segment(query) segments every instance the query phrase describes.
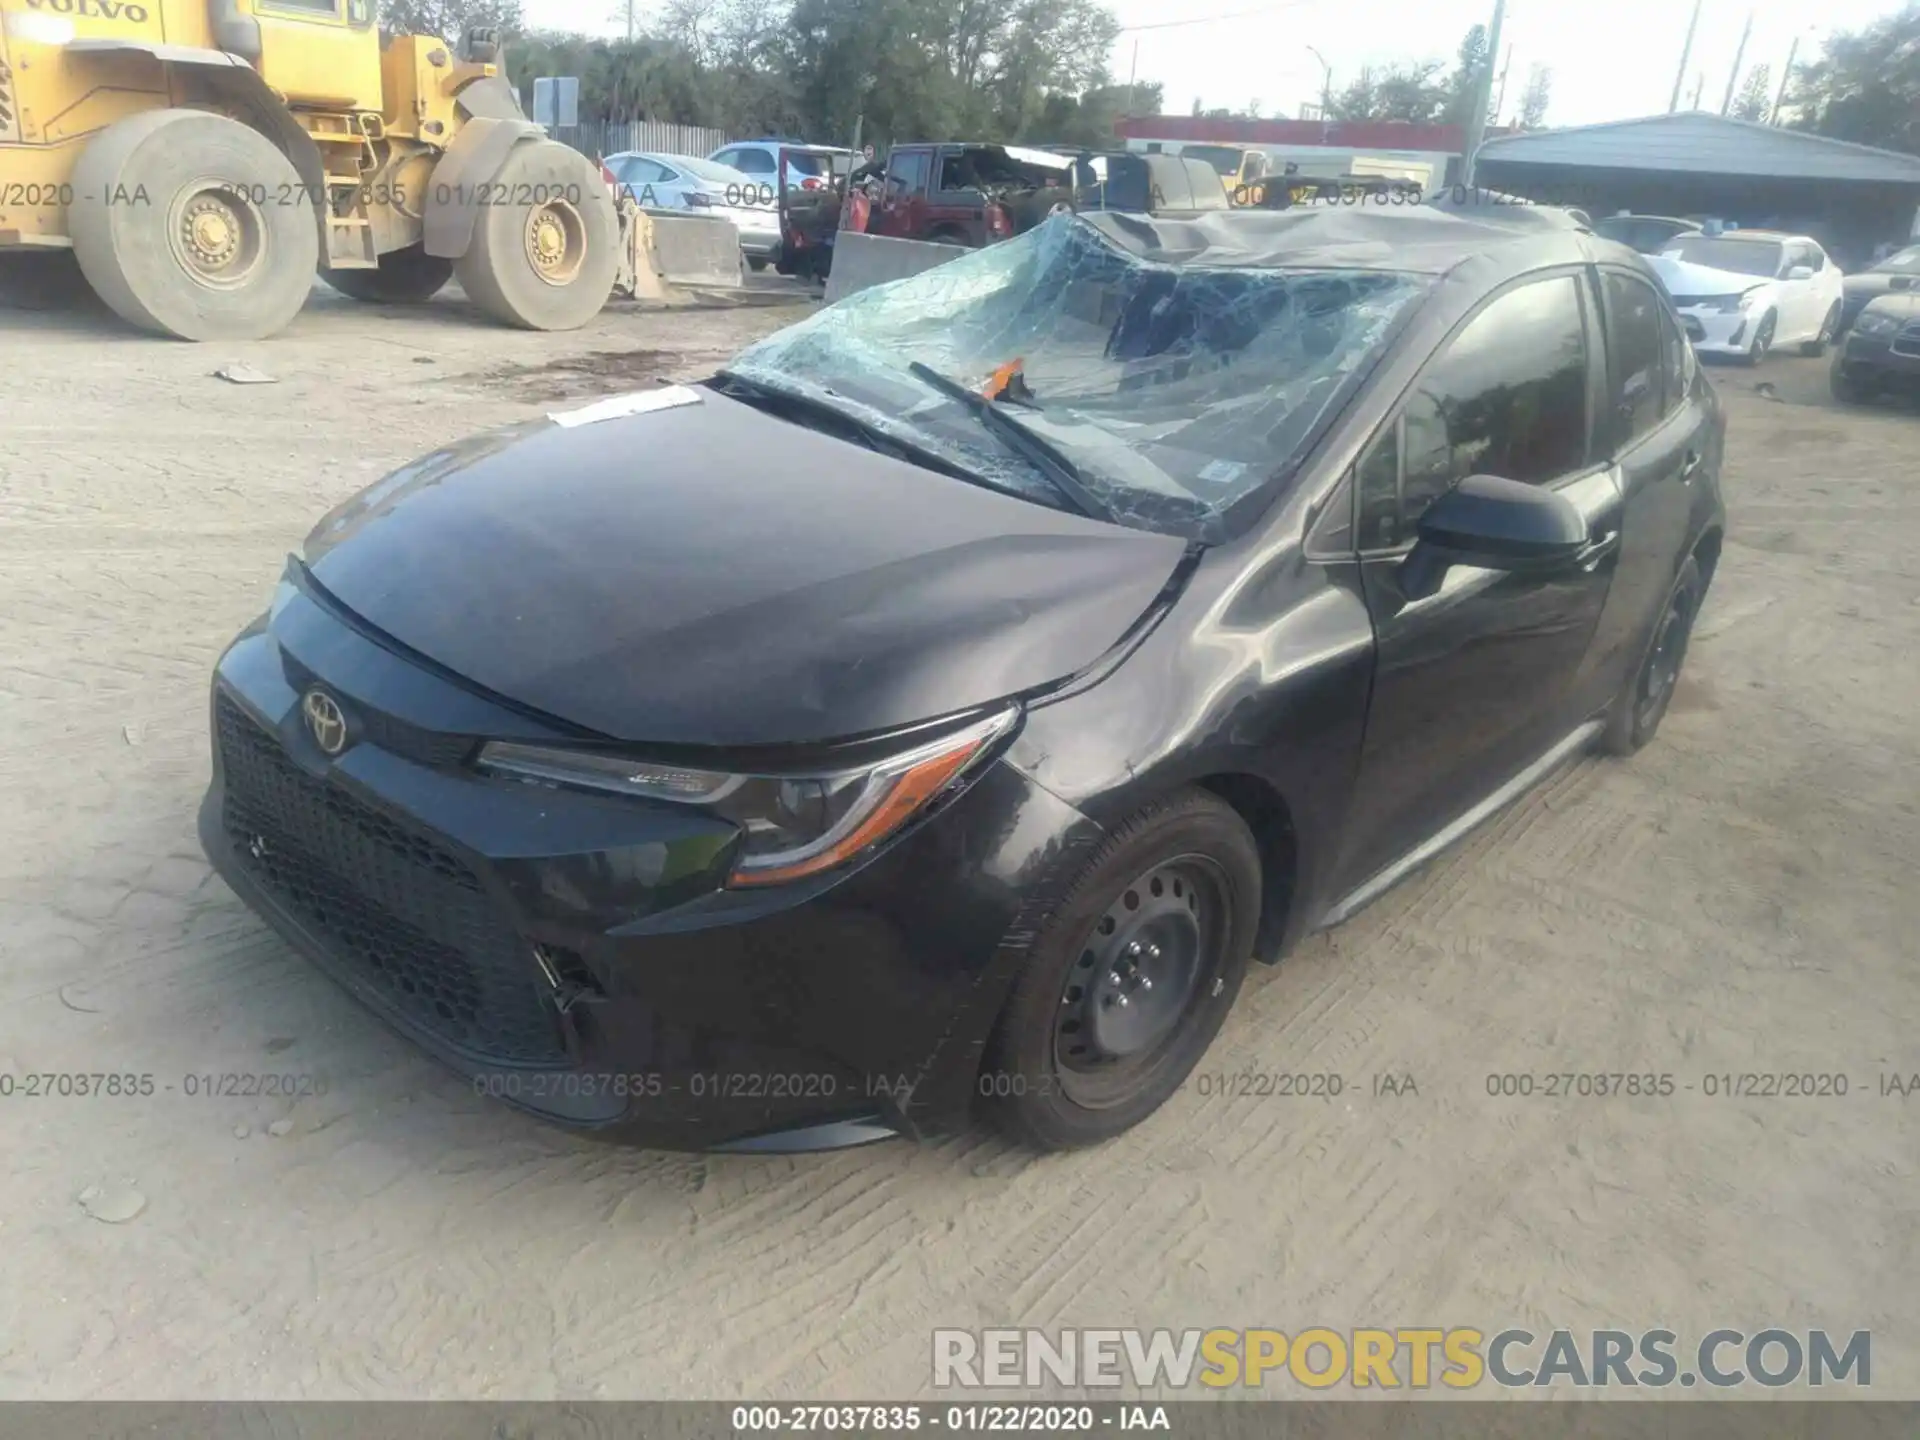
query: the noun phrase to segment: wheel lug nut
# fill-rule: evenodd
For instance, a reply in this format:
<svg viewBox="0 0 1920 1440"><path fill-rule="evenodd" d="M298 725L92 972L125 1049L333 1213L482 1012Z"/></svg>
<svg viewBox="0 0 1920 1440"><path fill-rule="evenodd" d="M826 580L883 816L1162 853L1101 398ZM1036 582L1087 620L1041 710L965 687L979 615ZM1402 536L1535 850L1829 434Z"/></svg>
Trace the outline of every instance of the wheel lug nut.
<svg viewBox="0 0 1920 1440"><path fill-rule="evenodd" d="M1150 991L1153 987L1150 978L1142 977L1139 983L1139 988L1144 991Z"/></svg>

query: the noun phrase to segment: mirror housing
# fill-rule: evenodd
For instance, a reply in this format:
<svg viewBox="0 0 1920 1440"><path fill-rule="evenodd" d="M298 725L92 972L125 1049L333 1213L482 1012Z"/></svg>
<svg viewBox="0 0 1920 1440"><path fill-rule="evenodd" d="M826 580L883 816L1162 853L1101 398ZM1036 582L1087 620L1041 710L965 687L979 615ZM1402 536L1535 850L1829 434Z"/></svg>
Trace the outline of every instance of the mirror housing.
<svg viewBox="0 0 1920 1440"><path fill-rule="evenodd" d="M1811 266L1804 265L1794 265L1787 272L1785 278L1791 281L1798 281L1812 278L1814 272Z"/></svg>
<svg viewBox="0 0 1920 1440"><path fill-rule="evenodd" d="M1433 502L1419 519L1414 555L1426 550L1433 558L1490 569L1527 573L1555 569L1577 560L1589 544L1588 526L1572 502L1556 491L1492 475L1471 474Z"/></svg>

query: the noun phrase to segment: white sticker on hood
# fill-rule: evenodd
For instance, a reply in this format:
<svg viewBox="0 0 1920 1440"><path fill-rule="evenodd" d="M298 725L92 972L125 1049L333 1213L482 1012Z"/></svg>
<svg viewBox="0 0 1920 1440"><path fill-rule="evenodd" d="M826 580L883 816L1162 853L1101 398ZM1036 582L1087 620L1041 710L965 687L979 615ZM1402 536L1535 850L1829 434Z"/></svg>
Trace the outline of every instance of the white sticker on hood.
<svg viewBox="0 0 1920 1440"><path fill-rule="evenodd" d="M548 419L558 426L571 427L660 410L701 403L703 397L699 391L683 385L670 385L651 390L612 396L576 410L549 413Z"/></svg>

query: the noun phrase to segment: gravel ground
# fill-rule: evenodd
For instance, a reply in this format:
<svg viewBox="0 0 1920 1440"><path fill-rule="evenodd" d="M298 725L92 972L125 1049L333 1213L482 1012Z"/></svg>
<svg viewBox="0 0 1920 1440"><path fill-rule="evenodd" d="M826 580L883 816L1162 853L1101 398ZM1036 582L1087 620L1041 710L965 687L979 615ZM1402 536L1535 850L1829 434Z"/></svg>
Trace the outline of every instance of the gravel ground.
<svg viewBox="0 0 1920 1440"><path fill-rule="evenodd" d="M1586 759L1352 923L1252 979L1206 1068L1338 1072L1349 1088L1334 1102L1186 1094L1138 1131L1096 1152L1035 1160L985 1135L803 1158L687 1157L600 1148L482 1101L368 1018L248 914L203 863L192 824L208 769L205 684L220 646L264 605L284 555L326 509L405 459L470 431L658 375L692 377L797 309L608 313L583 333L542 337L486 327L456 298L403 314L319 298L288 334L263 344L191 347L136 337L95 309L41 309L31 285L0 310L0 782L0 1072L152 1073L151 1097L0 1099L0 1398L927 1397L933 1326L1438 1326L1603 1328L1873 1330L1875 1398L1918 1398L1920 1101L1884 1095L1882 1075L1920 1072L1914 855L1920 852L1920 414L1831 407L1820 362L1778 358L1758 372L1715 371L1731 409L1728 545L1661 740L1630 763ZM1561 1102L1488 1096L1489 1073L1671 1072L1672 1096ZM289 1103L187 1096L187 1075L261 1070L324 1078L327 1094ZM1710 1099L1707 1075L1786 1072L1847 1076L1846 1097ZM237 361L278 382L236 386L210 373Z"/></svg>

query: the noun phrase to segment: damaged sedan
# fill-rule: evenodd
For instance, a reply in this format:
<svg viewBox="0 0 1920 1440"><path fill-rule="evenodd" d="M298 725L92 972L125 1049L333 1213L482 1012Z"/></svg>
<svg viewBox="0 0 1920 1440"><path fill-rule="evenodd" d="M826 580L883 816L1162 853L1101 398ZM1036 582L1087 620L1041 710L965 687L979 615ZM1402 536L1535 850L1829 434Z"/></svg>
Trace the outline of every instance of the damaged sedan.
<svg viewBox="0 0 1920 1440"><path fill-rule="evenodd" d="M1722 411L1643 260L1554 214L1306 208L1177 219L1059 214L1015 239L849 298L749 348L707 382L619 396L427 455L326 516L288 567L270 608L223 653L211 686L213 777L199 817L205 851L239 896L358 999L491 1097L603 1136L669 1147L788 1150L955 1132L983 1112L1029 1146L1062 1149L1112 1138L1172 1101L1164 1125L1193 1120L1181 1087L1216 1037L1250 969L1363 906L1583 749L1632 753L1660 727L1720 551Z"/></svg>

